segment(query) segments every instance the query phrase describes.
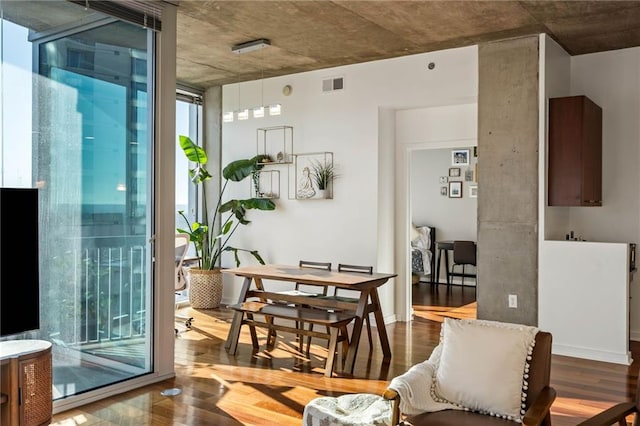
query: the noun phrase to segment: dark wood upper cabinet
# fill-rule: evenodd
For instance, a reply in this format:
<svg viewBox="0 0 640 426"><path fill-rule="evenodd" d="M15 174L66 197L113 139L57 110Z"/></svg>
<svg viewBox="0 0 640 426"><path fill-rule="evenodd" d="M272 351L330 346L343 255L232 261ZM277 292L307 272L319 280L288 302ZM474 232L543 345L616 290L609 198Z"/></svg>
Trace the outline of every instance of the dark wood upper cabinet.
<svg viewBox="0 0 640 426"><path fill-rule="evenodd" d="M549 99L549 132L548 197L548 205L553 206L602 206L602 109L586 96L574 96L570 97L555 98Z"/></svg>

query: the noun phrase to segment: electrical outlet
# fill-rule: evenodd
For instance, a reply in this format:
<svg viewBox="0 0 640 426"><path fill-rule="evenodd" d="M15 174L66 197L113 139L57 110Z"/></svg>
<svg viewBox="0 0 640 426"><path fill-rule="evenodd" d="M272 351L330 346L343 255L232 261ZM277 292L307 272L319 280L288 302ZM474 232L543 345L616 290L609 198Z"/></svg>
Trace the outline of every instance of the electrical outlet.
<svg viewBox="0 0 640 426"><path fill-rule="evenodd" d="M517 295L513 294L509 294L508 297L508 307L511 308L517 308Z"/></svg>

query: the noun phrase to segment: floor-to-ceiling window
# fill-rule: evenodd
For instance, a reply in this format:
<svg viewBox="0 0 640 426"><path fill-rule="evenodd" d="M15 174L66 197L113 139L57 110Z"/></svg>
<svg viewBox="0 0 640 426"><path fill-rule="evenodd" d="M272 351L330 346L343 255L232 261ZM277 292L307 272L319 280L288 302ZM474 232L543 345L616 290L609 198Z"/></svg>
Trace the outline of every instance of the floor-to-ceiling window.
<svg viewBox="0 0 640 426"><path fill-rule="evenodd" d="M179 144L179 135L187 136L197 144L201 145L202 127L202 94L191 89L180 89L177 94L176 107L176 224L177 228L186 228L187 226L183 217L177 212L183 212L191 224L197 219L198 196L197 187L190 182L189 173L189 163ZM189 248L193 251L193 246ZM196 254L191 251L190 254Z"/></svg>
<svg viewBox="0 0 640 426"><path fill-rule="evenodd" d="M153 44L152 30L105 16L68 2L55 0L47 2L0 2L2 16L0 29L2 50L0 117L2 127L0 143L0 185L4 187L39 187L40 231L40 330L8 338L36 338L53 342L53 367L54 399L60 399L150 373L153 369L151 258L149 242L153 232L152 189Z"/></svg>

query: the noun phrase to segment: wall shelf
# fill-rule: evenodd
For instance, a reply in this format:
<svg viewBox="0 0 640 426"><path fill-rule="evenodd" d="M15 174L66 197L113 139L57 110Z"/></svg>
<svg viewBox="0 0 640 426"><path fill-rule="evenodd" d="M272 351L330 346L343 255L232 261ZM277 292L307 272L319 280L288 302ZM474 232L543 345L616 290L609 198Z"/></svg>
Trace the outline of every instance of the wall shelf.
<svg viewBox="0 0 640 426"><path fill-rule="evenodd" d="M333 168L333 152L317 152L313 153L303 153L293 155L293 161L289 168L288 199L308 200L333 199L333 179L330 179L325 189L321 191L313 175L314 169L318 167L329 167Z"/></svg>
<svg viewBox="0 0 640 426"><path fill-rule="evenodd" d="M254 173L254 174L251 178L251 198L280 199L280 172L277 170L261 170Z"/></svg>
<svg viewBox="0 0 640 426"><path fill-rule="evenodd" d="M265 165L278 164L291 164L293 160L293 127L284 125L278 126L262 128L257 128L257 155L266 155L272 160L269 162L260 163Z"/></svg>

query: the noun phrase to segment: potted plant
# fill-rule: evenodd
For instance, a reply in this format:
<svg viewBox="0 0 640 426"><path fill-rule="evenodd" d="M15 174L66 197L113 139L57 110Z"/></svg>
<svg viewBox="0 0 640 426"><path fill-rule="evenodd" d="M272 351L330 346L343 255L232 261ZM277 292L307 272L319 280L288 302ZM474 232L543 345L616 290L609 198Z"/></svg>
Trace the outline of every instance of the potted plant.
<svg viewBox="0 0 640 426"><path fill-rule="evenodd" d="M205 190L203 192L202 221L190 222L182 210L178 212L186 222L188 229L177 228L178 232L188 234L194 245L198 262L198 268L190 268L190 301L193 308L209 309L219 306L222 294L222 279L220 271L220 262L222 253L230 251L234 253L236 265L240 265L239 251L250 253L259 263L265 264L258 251L230 246L228 242L240 225L246 225L251 222L245 218L247 211L252 209L263 210L275 210L275 205L272 200L255 198L243 199L233 199L223 202L225 190L230 181L239 182L264 167L260 163L264 156L259 155L250 159L242 159L231 162L221 171L224 181L214 208L210 212ZM208 161L206 151L192 141L189 137L180 135L179 139L180 145L188 160L196 164L189 172L192 182L197 185L203 184L212 177L205 167Z"/></svg>
<svg viewBox="0 0 640 426"><path fill-rule="evenodd" d="M318 189L318 198L326 198L331 195L329 193L333 179L337 177L333 162L321 162L316 160L311 162L311 176Z"/></svg>

